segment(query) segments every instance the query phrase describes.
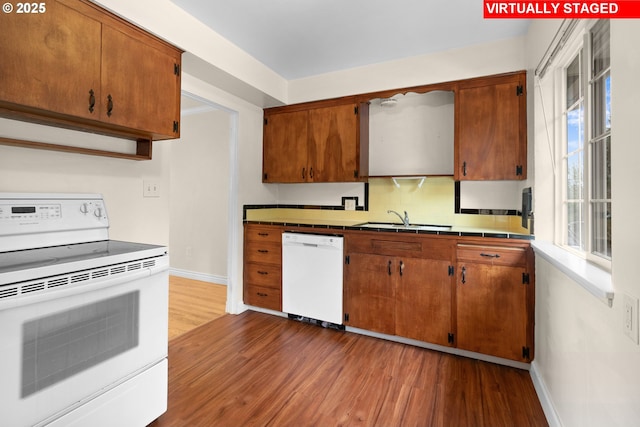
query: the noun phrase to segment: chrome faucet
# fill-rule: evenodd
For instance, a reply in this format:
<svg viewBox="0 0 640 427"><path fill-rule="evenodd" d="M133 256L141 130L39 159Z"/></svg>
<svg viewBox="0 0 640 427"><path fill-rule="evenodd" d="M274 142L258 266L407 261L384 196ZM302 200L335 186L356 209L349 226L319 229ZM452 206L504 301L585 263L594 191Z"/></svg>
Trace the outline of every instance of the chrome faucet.
<svg viewBox="0 0 640 427"><path fill-rule="evenodd" d="M388 210L387 213L390 214L392 213L396 215L400 218L406 228L407 227L410 225L410 222L407 211L404 211L404 218L397 212L393 210Z"/></svg>

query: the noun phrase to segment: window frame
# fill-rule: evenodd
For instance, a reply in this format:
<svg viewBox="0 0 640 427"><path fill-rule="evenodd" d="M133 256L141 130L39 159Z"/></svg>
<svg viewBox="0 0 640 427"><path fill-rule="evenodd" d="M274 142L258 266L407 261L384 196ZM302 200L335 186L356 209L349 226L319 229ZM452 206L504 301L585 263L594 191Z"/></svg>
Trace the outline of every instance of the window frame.
<svg viewBox="0 0 640 427"><path fill-rule="evenodd" d="M606 270L611 272L611 258L593 253L594 216L592 206L594 201L598 201L592 192L594 179L593 161L594 153L594 130L592 117L594 100L593 83L599 76L611 72L611 63L607 69L596 76L592 75L592 31L599 20L586 20L578 31L567 41L557 62L555 77L555 101L557 114L556 149L556 158L561 160L557 166L556 183L555 243L564 249ZM580 89L583 107L582 116L582 145L583 161L582 215L584 222L582 228L584 248L578 248L569 245L568 238L569 227L568 204L568 170L567 161L569 154L568 149L567 113L570 109L567 103L567 69L579 54L583 55L580 73ZM611 126L608 131L598 136L598 140L611 138ZM608 204L612 203L609 197Z"/></svg>

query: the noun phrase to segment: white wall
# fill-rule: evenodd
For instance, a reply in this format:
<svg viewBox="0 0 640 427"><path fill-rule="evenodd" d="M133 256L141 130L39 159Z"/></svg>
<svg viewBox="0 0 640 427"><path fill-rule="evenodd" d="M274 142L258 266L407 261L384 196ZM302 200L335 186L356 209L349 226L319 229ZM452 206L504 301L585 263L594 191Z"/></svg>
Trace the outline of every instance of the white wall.
<svg viewBox="0 0 640 427"><path fill-rule="evenodd" d="M433 91L422 94L412 93L394 95L397 104L390 106L384 106L379 98L371 101L369 108L369 176L412 175L453 175L454 165L454 93L447 91Z"/></svg>
<svg viewBox="0 0 640 427"><path fill-rule="evenodd" d="M182 78L182 90L222 107L229 113L231 146L230 147L229 178L231 186L229 200L228 222L229 222L227 251L228 255L228 289L227 312L237 313L245 309L242 303L242 245L243 227L242 222L243 204L271 204L277 202L276 188L261 183L262 169L262 140L263 116L262 109L190 75L185 71Z"/></svg>
<svg viewBox="0 0 640 427"><path fill-rule="evenodd" d="M560 423L565 426L636 426L640 421L640 348L623 334L622 294L640 296L640 283L637 279L637 241L640 236L635 223L640 206L636 181L633 176L640 153L640 145L637 140L637 77L640 73L640 20L611 20L612 108L612 160L613 250L612 273L615 296L612 309L589 293L550 264L540 259L536 263L536 357L533 365L547 391ZM553 203L554 199L552 158L547 137L547 127L553 139L554 122L544 123L543 102L548 118L553 116L553 83L545 76L540 87L535 87L535 122L530 124L535 146L535 176L534 205L537 239L554 240ZM529 69L534 70L560 22L539 21L532 24L528 37Z"/></svg>
<svg viewBox="0 0 640 427"><path fill-rule="evenodd" d="M189 66L191 75L215 84L224 83L226 91L242 98L258 103L263 102L267 103L286 102L287 94L287 84L286 80L245 52L240 49L168 0L96 0L97 3L154 34L185 50L185 66Z"/></svg>
<svg viewBox="0 0 640 427"><path fill-rule="evenodd" d="M522 183L519 181L460 181L460 205L461 209L493 209L520 210L522 206Z"/></svg>
<svg viewBox="0 0 640 427"><path fill-rule="evenodd" d="M525 38L522 37L410 58L330 73L289 82L289 102L293 103L373 92L377 91L437 83L526 69ZM302 192L296 187L289 184L272 184L276 189L279 201L298 199L298 203L319 204L332 205L343 196L350 196L351 187L337 186L330 189L322 186L322 194L315 190L320 187L309 187L312 191ZM514 187L509 185L500 187L501 193L514 192L508 198L509 209L518 209L520 205L519 201L521 189L526 183L520 183ZM504 202L499 206L491 206L491 208L503 208Z"/></svg>
<svg viewBox="0 0 640 427"><path fill-rule="evenodd" d="M419 56L336 72L290 81L289 86L288 103L294 103L357 94L450 81L526 69L525 38L521 37L456 49L438 53Z"/></svg>
<svg viewBox="0 0 640 427"><path fill-rule="evenodd" d="M110 222L110 235L112 239L167 245L169 241L169 203L168 156L169 142L156 142L153 146L153 159L149 161L138 161L5 146L0 146L0 191L17 192L68 192L103 193ZM0 134L10 134L27 139L44 139L39 126L3 119ZM44 128L50 133L72 145L94 148L105 145L98 142L87 142L96 139L95 135L53 128ZM146 178L157 182L161 189L159 198L142 198L143 182ZM136 146L132 141L117 141L119 150L126 144Z"/></svg>
<svg viewBox="0 0 640 427"><path fill-rule="evenodd" d="M229 185L230 113L211 107L187 115L183 114L181 120L181 137L179 141L171 145L170 201L170 233L171 267L192 274L201 279L223 284L227 282L228 217Z"/></svg>

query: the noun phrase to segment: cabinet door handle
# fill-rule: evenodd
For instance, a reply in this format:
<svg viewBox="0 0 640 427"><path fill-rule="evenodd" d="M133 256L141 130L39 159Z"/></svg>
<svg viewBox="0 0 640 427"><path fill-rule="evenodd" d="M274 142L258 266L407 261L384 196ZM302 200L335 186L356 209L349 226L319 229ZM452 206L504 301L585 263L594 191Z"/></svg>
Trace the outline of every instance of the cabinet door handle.
<svg viewBox="0 0 640 427"><path fill-rule="evenodd" d="M268 272L264 271L258 271L258 274L263 275L268 275Z"/></svg>
<svg viewBox="0 0 640 427"><path fill-rule="evenodd" d="M113 103L113 99L111 95L109 94L107 98L107 115L110 117L112 115L113 107L114 107Z"/></svg>
<svg viewBox="0 0 640 427"><path fill-rule="evenodd" d="M313 167L311 167L309 173L310 178L313 179L314 175L313 171Z"/></svg>
<svg viewBox="0 0 640 427"><path fill-rule="evenodd" d="M466 162L463 162L463 176L466 176L467 174L467 166Z"/></svg>
<svg viewBox="0 0 640 427"><path fill-rule="evenodd" d="M402 260L401 262L400 260L400 266L399 270L400 276L402 276L404 271L405 265Z"/></svg>
<svg viewBox="0 0 640 427"><path fill-rule="evenodd" d="M461 270L461 280L462 284L465 284L466 282L466 267L463 266Z"/></svg>
<svg viewBox="0 0 640 427"><path fill-rule="evenodd" d="M88 109L90 113L93 113L95 105L95 94L92 88L89 92L89 107Z"/></svg>
<svg viewBox="0 0 640 427"><path fill-rule="evenodd" d="M267 297L268 295L269 294L258 292L257 291L257 295L261 297Z"/></svg>
<svg viewBox="0 0 640 427"><path fill-rule="evenodd" d="M306 176L306 169L304 166L302 169L302 179L304 180Z"/></svg>
<svg viewBox="0 0 640 427"><path fill-rule="evenodd" d="M490 258L500 258L500 255L498 254L494 254L480 253L480 256Z"/></svg>
<svg viewBox="0 0 640 427"><path fill-rule="evenodd" d="M392 273L392 262L390 259L388 262L388 275L391 275Z"/></svg>
<svg viewBox="0 0 640 427"><path fill-rule="evenodd" d="M270 251L262 249L258 249L258 252L261 253L267 253Z"/></svg>
<svg viewBox="0 0 640 427"><path fill-rule="evenodd" d="M266 237L269 236L269 233L268 233L261 232L257 234L260 236Z"/></svg>

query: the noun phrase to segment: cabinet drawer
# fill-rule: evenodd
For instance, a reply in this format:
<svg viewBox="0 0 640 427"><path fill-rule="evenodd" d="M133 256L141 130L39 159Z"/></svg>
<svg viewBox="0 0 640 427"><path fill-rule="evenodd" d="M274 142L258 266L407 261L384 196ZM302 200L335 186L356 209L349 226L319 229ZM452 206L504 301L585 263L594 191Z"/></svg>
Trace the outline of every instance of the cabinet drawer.
<svg viewBox="0 0 640 427"><path fill-rule="evenodd" d="M281 311L281 291L270 288L252 285L247 285L245 282L244 289L244 303L250 305Z"/></svg>
<svg viewBox="0 0 640 427"><path fill-rule="evenodd" d="M257 225L247 224L245 227L245 239L249 241L264 242L281 243L282 239L282 227L272 226Z"/></svg>
<svg viewBox="0 0 640 427"><path fill-rule="evenodd" d="M378 233L355 233L348 236L346 242L347 253L353 252L374 254L390 256L418 258L426 258L434 260L442 260L451 261L453 258L455 241L452 239L438 237L434 237L427 235L403 235L400 233L389 233L382 232Z"/></svg>
<svg viewBox="0 0 640 427"><path fill-rule="evenodd" d="M275 289L281 289L281 268L277 265L257 263L245 263L245 282L254 285L258 285Z"/></svg>
<svg viewBox="0 0 640 427"><path fill-rule="evenodd" d="M245 262L250 262L274 264L281 265L281 243L259 242L247 242L247 246L245 248Z"/></svg>
<svg viewBox="0 0 640 427"><path fill-rule="evenodd" d="M459 244L457 246L457 258L458 262L465 262L483 263L495 265L516 266L526 266L527 260L527 252L525 248L521 247L491 246L486 246Z"/></svg>

